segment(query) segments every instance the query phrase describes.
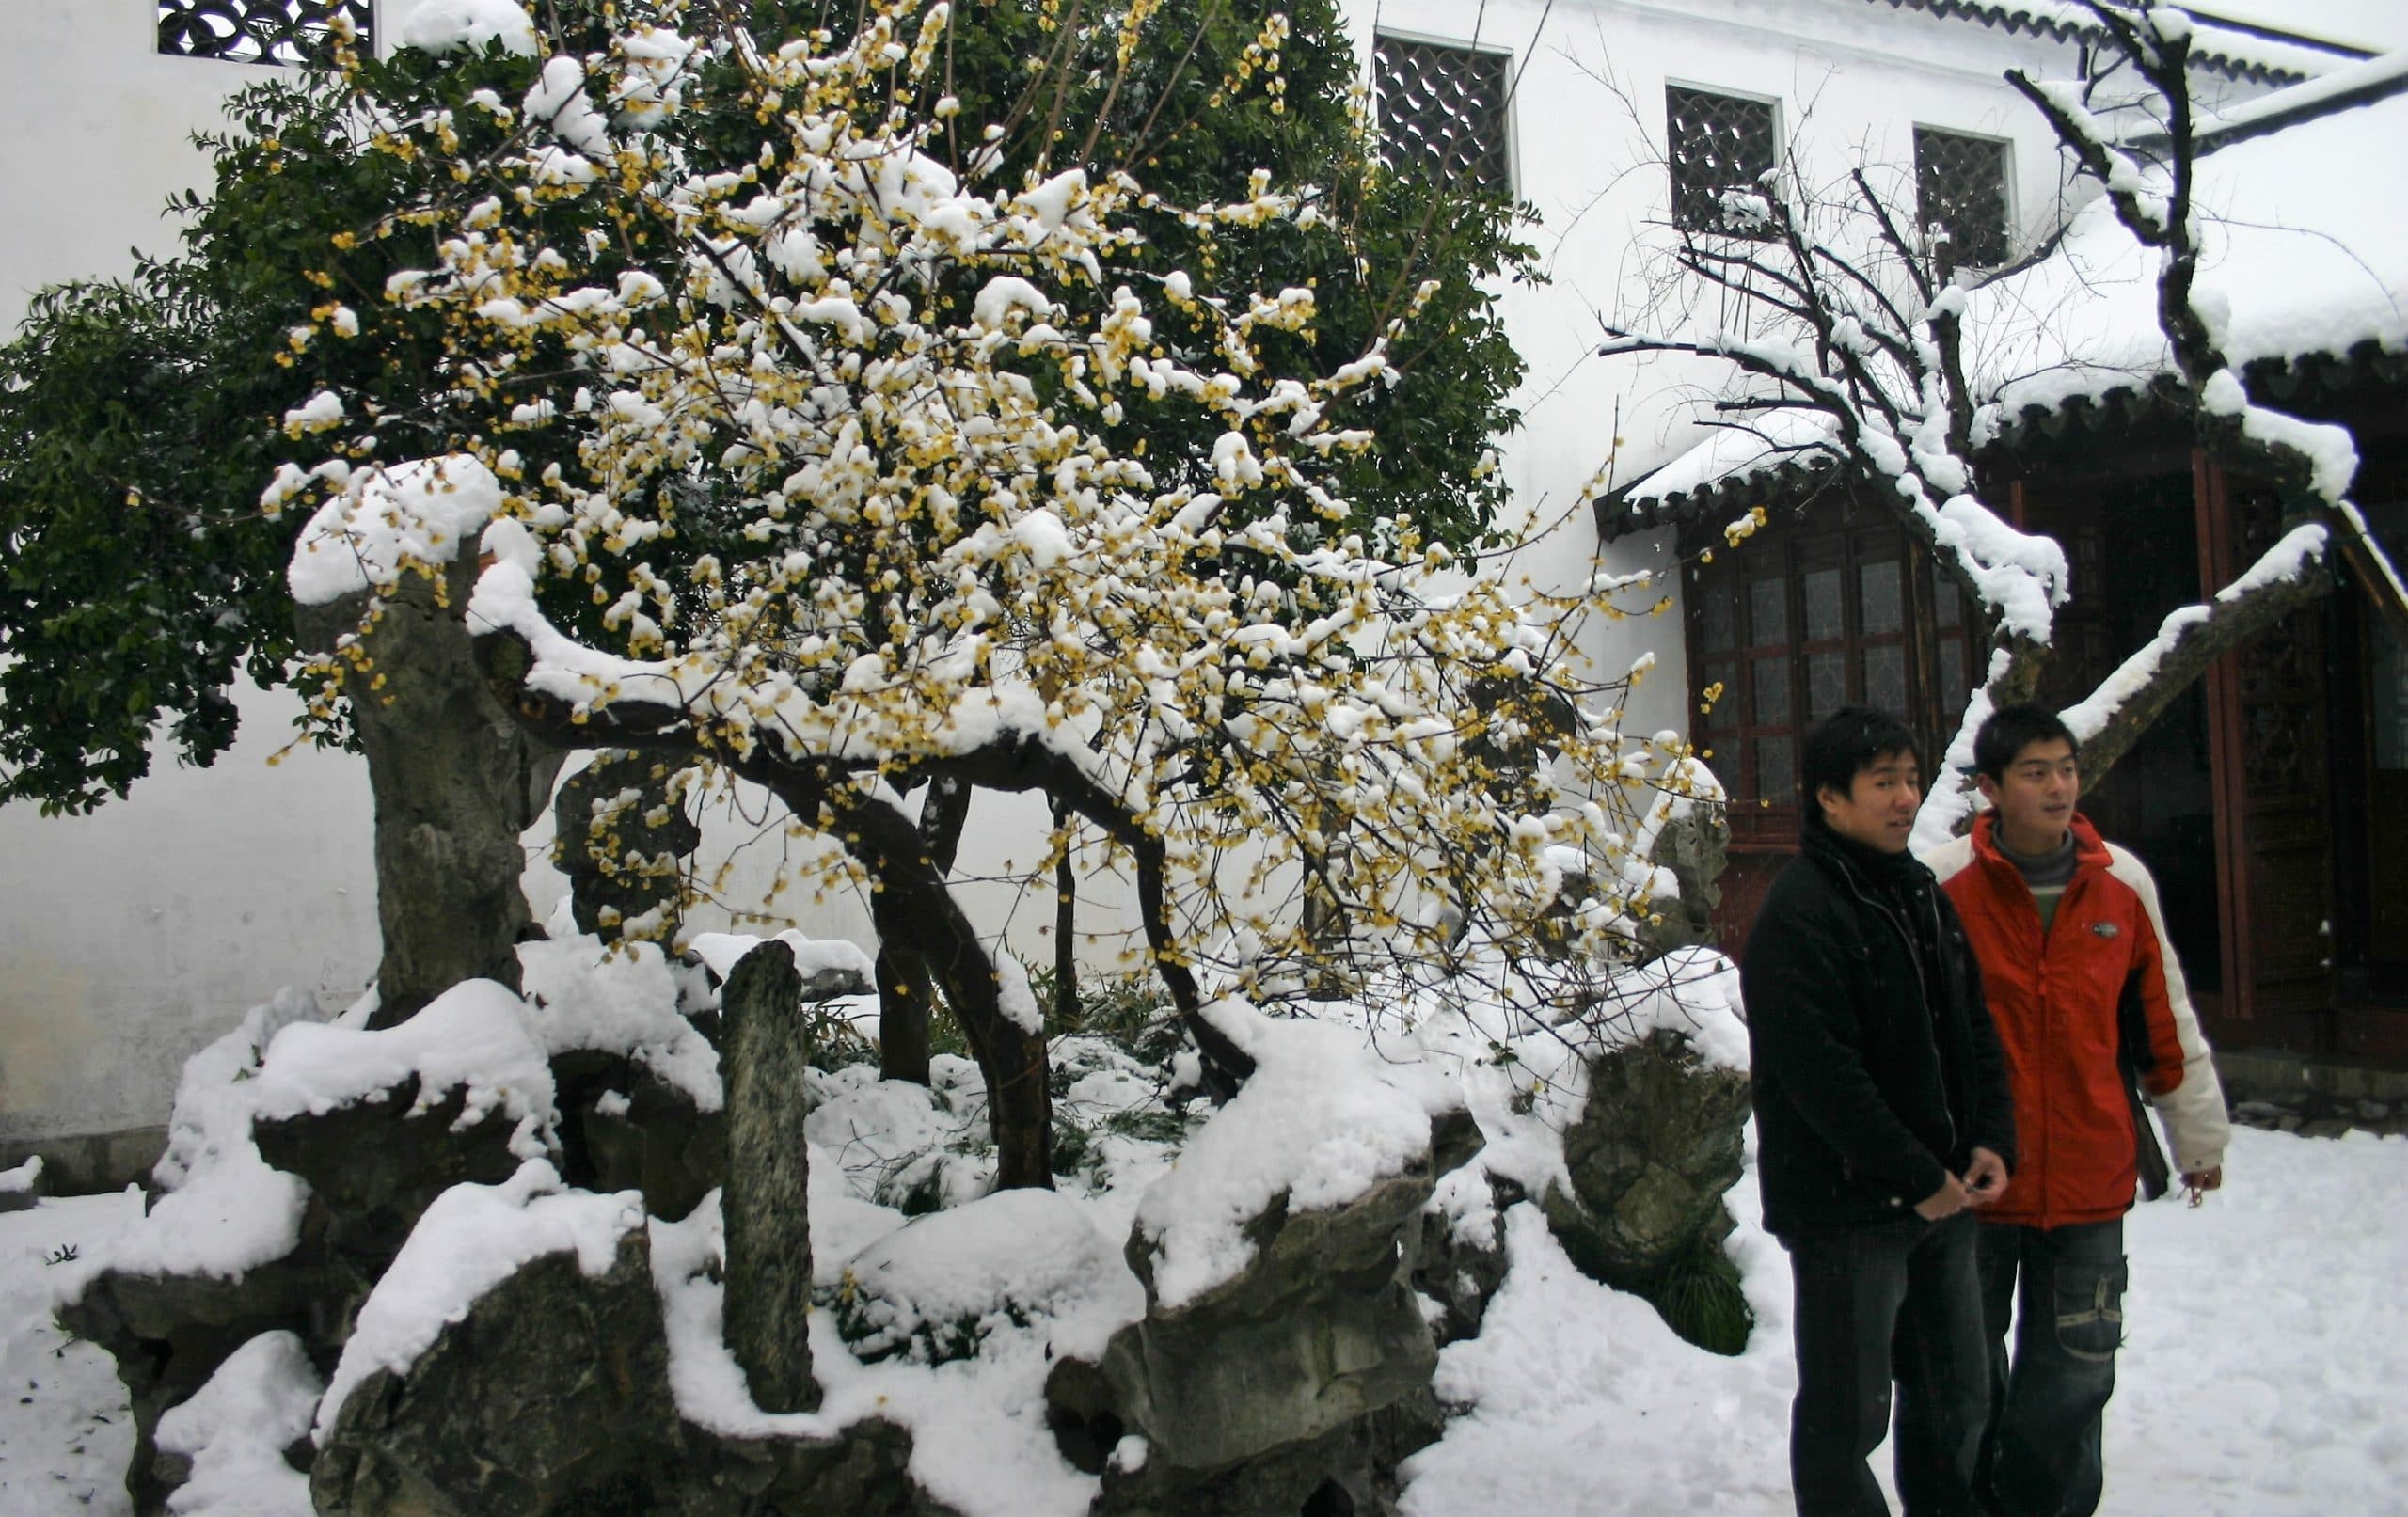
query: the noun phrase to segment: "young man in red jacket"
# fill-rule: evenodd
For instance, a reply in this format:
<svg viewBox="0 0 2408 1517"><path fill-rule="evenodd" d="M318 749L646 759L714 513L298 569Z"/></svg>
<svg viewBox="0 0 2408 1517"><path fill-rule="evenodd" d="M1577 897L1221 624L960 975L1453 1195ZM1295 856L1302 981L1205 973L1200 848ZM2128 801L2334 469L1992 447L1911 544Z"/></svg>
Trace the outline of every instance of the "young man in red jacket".
<svg viewBox="0 0 2408 1517"><path fill-rule="evenodd" d="M1998 710L1975 735L1976 783L1989 805L1970 832L1925 857L1964 920L2005 1054L2021 1156L2013 1185L1982 1217L1977 1254L1992 1378L1991 1408L1975 1478L1998 1517L2091 1517L2101 1496L2101 1416L2112 1393L2127 1279L2122 1221L2146 1176L2151 1196L2163 1193L2165 1171L2134 1085L2158 1108L2185 1185L2195 1193L2219 1187L2228 1130L2220 1082L2191 1007L2149 872L2128 851L2105 843L2074 808L2081 785L2077 745L2064 722L2044 708L2025 704ZM2010 1356L2007 1325L2020 1294L2021 1313Z"/></svg>

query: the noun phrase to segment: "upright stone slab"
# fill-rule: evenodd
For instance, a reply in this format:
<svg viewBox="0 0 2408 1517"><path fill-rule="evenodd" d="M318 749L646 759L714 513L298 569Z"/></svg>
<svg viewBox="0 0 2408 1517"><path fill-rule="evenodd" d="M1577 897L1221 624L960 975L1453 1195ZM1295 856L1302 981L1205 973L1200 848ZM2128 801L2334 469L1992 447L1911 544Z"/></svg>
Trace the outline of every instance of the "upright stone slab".
<svg viewBox="0 0 2408 1517"><path fill-rule="evenodd" d="M770 1412L810 1411L818 1405L807 1338L812 1278L807 1201L808 1161L803 1129L809 1041L800 1005L802 984L790 946L772 939L748 952L731 972L721 995L729 1161L722 1204L726 1249L725 1335L758 1407Z"/></svg>

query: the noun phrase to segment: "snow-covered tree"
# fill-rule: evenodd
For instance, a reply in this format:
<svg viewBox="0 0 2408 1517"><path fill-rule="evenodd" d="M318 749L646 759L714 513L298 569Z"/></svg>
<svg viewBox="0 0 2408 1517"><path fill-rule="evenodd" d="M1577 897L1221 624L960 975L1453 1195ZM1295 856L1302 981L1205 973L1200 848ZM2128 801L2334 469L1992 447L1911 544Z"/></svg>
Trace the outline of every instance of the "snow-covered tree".
<svg viewBox="0 0 2408 1517"><path fill-rule="evenodd" d="M1979 611L1991 653L1947 757L1969 767L1972 735L1997 705L2032 698L2050 651L2055 614L2072 592L2059 544L2008 525L1982 450L2004 419L1996 396L2020 375L1979 374L1968 347L1968 314L1986 286L2023 275L2030 263L1984 274L1959 269L1942 229L1916 224L1910 178L1893 168L1861 164L1829 184L1815 182L1793 150L1764 183L1724 191L1718 217L1671 227L1660 274L1635 312L1610 319L1601 355L1675 353L1728 361L1739 383L1707 401L1709 424L1751 434L1767 448L1805 463L1829 462L1832 482L1863 482ZM2082 78L2054 82L2007 75L2050 120L2078 173L2097 180L2132 239L2161 256L2156 308L2207 451L2277 483L2296 529L2205 603L2172 609L2161 632L2067 715L2084 742L2085 781L2095 783L2210 662L2332 587L2327 553L2336 542L2398 602L2397 580L2346 497L2357 456L2346 429L2305 422L2251 400L2221 343L2226 315L2194 295L2210 217L2193 198L2202 143L2188 81L2189 18L2172 6L2083 3L2100 30ZM1927 799L1918 838L1941 839L1970 813L1970 792L1941 785ZM1735 547L1763 523L1761 514L1730 529Z"/></svg>
<svg viewBox="0 0 2408 1517"><path fill-rule="evenodd" d="M395 242L355 235L452 182L440 153L376 150L389 123L448 119L478 133L482 100L522 100L547 57L608 55L607 7L578 2L544 8L542 24L509 4L428 8L398 29L393 55L289 74L242 93L213 149L215 190L178 206L189 218L181 257L143 263L130 280L46 292L0 363L0 798L80 812L123 793L160 750L206 766L233 739L237 713L227 688L239 672L268 687L301 666L286 566L303 514L262 508L261 481L324 457L307 420L310 397L334 392L376 421L384 457L434 456L456 441L439 388L444 324L436 308L383 298ZM1336 459L1333 479L1369 521L1411 501L1433 540L1462 546L1481 537L1502 487L1480 464L1519 371L1482 282L1513 261L1510 210L1371 174L1354 113L1352 53L1326 0L1260 18L1174 0L1125 11L981 5L955 19L932 65L959 107L927 145L957 173L974 157L1014 176L1038 164L1143 165L1157 193L1182 204L1242 166L1262 165L1276 184L1322 184L1321 222L1278 217L1238 229L1136 206L1145 260L1313 288L1317 320L1291 330L1259 329L1258 347L1276 361L1334 368L1417 302L1424 319L1389 349L1388 383L1357 393L1355 411L1396 443L1380 460ZM493 793L487 817L417 815L410 799L464 792L370 729L424 732L429 713L403 709L359 663L374 638L345 644L346 683L315 712L321 739L365 742L379 805L380 896L413 908L415 925L385 912L387 1015L402 1016L465 972L512 977L515 922L504 911L479 937L457 919L517 890L516 833L543 803L500 774L464 788ZM708 158L758 124L692 109L654 124L662 150ZM594 197L546 190L539 218L552 241L610 235ZM809 0L756 0L741 9L759 35L785 37L826 14ZM1125 424L1122 447L1145 429L1158 456L1203 456L1142 415ZM551 434L527 433L515 445L529 472L556 463ZM935 852L949 850L958 807L925 807ZM530 749L520 768L540 782L559 755ZM890 1047L908 1072L914 1040L900 1018ZM513 395L531 404L547 380L519 373ZM898 960L880 989L925 978ZM579 376L556 370L563 405Z"/></svg>
<svg viewBox="0 0 2408 1517"><path fill-rule="evenodd" d="M1002 1184L1047 1184L1048 1101L1041 1014L1017 965L971 922L905 798L924 782L1040 795L1086 828L1133 892L1151 963L1198 1043L1200 1082L1227 1092L1252 1060L1203 1009L1223 989L1260 997L1336 956L1442 960L1462 940L1624 958L1659 882L1629 857L1657 792L1697 782L1677 741L1624 743L1617 727L1624 672L1587 674L1574 648L1583 614L1609 611L1607 589L1526 605L1481 559L1440 542L1447 504L1368 513L1343 490L1380 438L1363 420L1437 287L1424 282L1346 363L1291 369L1320 316L1316 289L1231 286L1214 251L1258 231L1311 232L1333 208L1257 170L1223 200L1170 203L1130 172L942 151L947 140L1003 141L1008 126L968 129L942 81L953 15L945 6L885 0L843 36L763 37L725 15L626 8L606 50L545 57L530 89L380 122L375 150L436 166L421 194L356 233L392 259L386 297L443 326L445 356L420 407L456 441L440 458L398 456L376 399L329 387L289 418L326 456L279 473L270 502L314 514L298 563L368 563L381 584L483 545L469 622L485 669L526 725L556 740L702 756L775 794L798 829L835 842L939 982L986 1075ZM1229 97L1272 81L1285 24L1272 17L1217 85ZM1148 223L1178 229L1195 263L1160 267ZM1123 55L1143 54L1152 7L1114 18ZM1330 903L1347 930L1304 932L1304 895ZM1604 883L1576 904L1557 901L1568 864Z"/></svg>

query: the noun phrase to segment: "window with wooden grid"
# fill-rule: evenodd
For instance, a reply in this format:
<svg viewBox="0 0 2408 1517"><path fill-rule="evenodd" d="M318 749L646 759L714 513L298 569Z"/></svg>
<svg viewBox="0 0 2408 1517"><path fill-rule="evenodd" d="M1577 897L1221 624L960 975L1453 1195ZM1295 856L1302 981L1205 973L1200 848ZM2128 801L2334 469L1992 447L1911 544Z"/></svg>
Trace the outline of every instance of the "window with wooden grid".
<svg viewBox="0 0 2408 1517"><path fill-rule="evenodd" d="M1918 220L1932 246L1937 266L1944 271L1957 267L1994 268L2010 261L2012 218L2008 181L2008 144L2000 140L1921 127L1914 130Z"/></svg>
<svg viewBox="0 0 2408 1517"><path fill-rule="evenodd" d="M1667 86L1668 153L1674 225L1687 230L1747 236L1768 236L1771 230L1759 220L1733 214L1724 198L1730 192L1769 198L1775 193L1769 178L1778 162L1776 106L1773 102L1677 86Z"/></svg>
<svg viewBox="0 0 2408 1517"><path fill-rule="evenodd" d="M1919 734L1929 770L1967 703L1971 648L1961 595L1908 540L1893 516L1870 505L1822 502L1801 522L1785 511L1735 549L1716 542L1711 563L1691 563L1687 587L1688 660L1693 687L1716 696L1694 719L1693 735L1732 798L1733 847L1783 850L1795 845L1798 827L1798 758L1802 736L1814 724L1848 703L1872 705L1898 715Z"/></svg>
<svg viewBox="0 0 2408 1517"><path fill-rule="evenodd" d="M372 20L371 0L157 0L156 47L160 54L272 65L286 65L325 60L330 54L329 40L336 16L347 17L363 49L370 40Z"/></svg>
<svg viewBox="0 0 2408 1517"><path fill-rule="evenodd" d="M1392 168L1401 173L1433 177L1464 188L1502 195L1512 193L1507 112L1511 82L1510 55L1384 35L1376 37L1374 74L1376 103L1385 154Z"/></svg>

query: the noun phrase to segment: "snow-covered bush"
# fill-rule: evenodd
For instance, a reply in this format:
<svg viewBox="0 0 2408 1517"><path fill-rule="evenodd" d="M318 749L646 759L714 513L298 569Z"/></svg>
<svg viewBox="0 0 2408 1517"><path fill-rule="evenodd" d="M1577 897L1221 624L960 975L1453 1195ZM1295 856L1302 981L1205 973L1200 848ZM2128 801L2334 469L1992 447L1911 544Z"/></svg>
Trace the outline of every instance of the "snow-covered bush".
<svg viewBox="0 0 2408 1517"><path fill-rule="evenodd" d="M1005 1191L916 1220L855 1256L829 1294L840 1334L864 1363L900 1355L918 1363L940 1364L971 1356L1000 1322L1022 1328L1104 1290L1132 1284L1112 1242L1100 1233L1085 1209L1063 1197L1036 1190Z"/></svg>

